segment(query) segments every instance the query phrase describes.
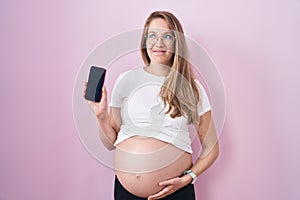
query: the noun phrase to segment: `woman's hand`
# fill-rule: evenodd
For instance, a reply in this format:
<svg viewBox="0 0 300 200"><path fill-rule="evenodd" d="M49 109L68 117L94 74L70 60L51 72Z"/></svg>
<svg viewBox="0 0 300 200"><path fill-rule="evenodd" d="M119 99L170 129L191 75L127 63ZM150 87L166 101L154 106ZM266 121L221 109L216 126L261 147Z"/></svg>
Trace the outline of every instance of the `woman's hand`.
<svg viewBox="0 0 300 200"><path fill-rule="evenodd" d="M88 100L86 100L91 110L93 111L97 118L103 118L107 117L108 113L107 96L106 86L103 86L102 91L102 96L100 102L95 102ZM83 97L85 97L87 86L87 82L84 83Z"/></svg>
<svg viewBox="0 0 300 200"><path fill-rule="evenodd" d="M159 199L163 198L175 192L181 188L187 185L192 182L192 177L189 175L185 175L185 176L173 178L169 180L165 181L159 183L159 186L165 186L162 190L155 194L148 197L148 200L152 200Z"/></svg>

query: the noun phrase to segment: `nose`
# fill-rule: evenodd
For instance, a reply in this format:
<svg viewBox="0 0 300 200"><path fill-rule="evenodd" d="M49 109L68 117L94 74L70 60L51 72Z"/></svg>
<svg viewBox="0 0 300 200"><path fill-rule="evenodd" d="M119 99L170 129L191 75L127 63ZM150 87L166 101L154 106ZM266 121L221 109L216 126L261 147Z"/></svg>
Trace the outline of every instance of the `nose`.
<svg viewBox="0 0 300 200"><path fill-rule="evenodd" d="M155 46L163 46L164 43L163 42L162 38L160 37L159 36L155 43Z"/></svg>

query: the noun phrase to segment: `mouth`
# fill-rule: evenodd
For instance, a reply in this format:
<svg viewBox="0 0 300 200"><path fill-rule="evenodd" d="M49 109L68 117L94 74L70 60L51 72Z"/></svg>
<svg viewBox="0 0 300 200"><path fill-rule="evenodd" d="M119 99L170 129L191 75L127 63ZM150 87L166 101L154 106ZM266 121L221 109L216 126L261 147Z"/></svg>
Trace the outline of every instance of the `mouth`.
<svg viewBox="0 0 300 200"><path fill-rule="evenodd" d="M160 55L165 54L167 52L164 50L153 50L154 53Z"/></svg>

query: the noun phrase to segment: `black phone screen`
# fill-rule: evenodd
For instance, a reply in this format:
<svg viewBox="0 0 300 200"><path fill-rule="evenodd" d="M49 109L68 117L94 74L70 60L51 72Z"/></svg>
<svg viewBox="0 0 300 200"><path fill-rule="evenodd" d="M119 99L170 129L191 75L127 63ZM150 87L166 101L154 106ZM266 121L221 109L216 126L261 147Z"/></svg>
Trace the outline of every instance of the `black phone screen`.
<svg viewBox="0 0 300 200"><path fill-rule="evenodd" d="M86 92L85 99L96 102L100 102L102 95L102 88L104 84L106 69L101 67L91 66L90 70L89 75Z"/></svg>

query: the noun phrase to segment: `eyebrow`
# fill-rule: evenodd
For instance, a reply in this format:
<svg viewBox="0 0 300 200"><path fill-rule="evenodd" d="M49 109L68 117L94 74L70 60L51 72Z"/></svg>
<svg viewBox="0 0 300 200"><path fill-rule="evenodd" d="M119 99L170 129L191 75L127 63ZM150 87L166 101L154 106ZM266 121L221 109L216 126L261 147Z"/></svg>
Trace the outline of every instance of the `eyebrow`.
<svg viewBox="0 0 300 200"><path fill-rule="evenodd" d="M167 33L172 34L172 31L165 31L167 32L163 32L162 34L166 34ZM156 33L157 35L157 32L153 31L148 31L148 33Z"/></svg>

